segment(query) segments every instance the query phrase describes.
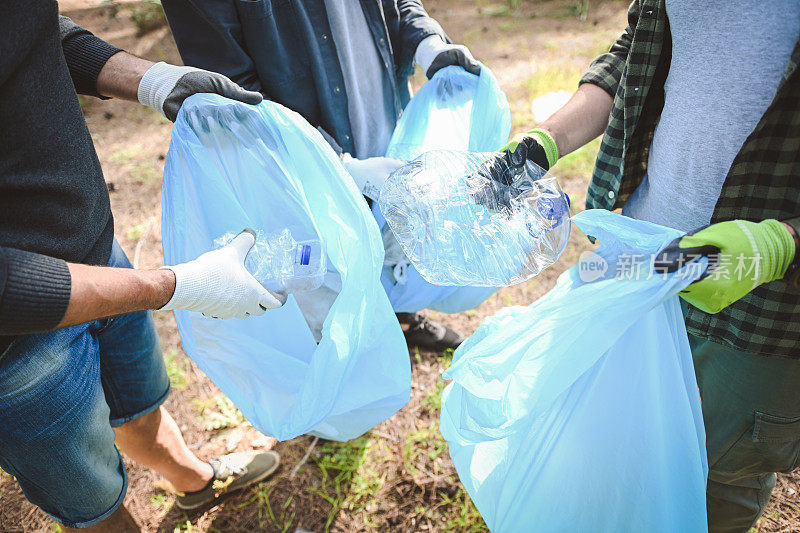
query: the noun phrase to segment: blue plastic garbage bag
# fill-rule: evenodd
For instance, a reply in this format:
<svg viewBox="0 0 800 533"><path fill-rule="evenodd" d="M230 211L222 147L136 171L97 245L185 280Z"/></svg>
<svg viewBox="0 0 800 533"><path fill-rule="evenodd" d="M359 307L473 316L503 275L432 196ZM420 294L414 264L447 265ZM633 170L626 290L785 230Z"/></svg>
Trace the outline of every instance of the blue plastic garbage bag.
<svg viewBox="0 0 800 533"><path fill-rule="evenodd" d="M395 129L386 153L387 157L410 160L427 151L436 149L461 150L484 152L497 150L507 142L510 131L510 112L506 97L490 70L484 66L479 77L469 73L460 67L450 66L438 71L414 96L406 107ZM455 313L477 307L494 292L497 288L438 286L428 283L409 262L405 261L400 266L386 265L381 280L396 312L415 312L425 308L448 313ZM384 235L390 232L376 202L373 213Z"/></svg>
<svg viewBox="0 0 800 533"><path fill-rule="evenodd" d="M707 470L704 428L689 344L677 293L694 279L682 272L666 277L619 278L614 272L631 256L653 254L681 233L605 211L591 209L572 218L585 233L599 238L600 248L591 260L608 266L579 273L583 260L562 275L554 289L528 307L508 307L489 319L456 351L454 361L443 377L454 380L443 393L440 427L461 480L491 530L497 532L536 531L692 532L706 530L705 494Z"/></svg>
<svg viewBox="0 0 800 533"><path fill-rule="evenodd" d="M386 156L409 161L429 150L460 150L480 152L495 151L507 143L510 131L510 113L507 100L491 70L484 66L479 77L457 66L448 66L438 71L414 96L404 110L390 141Z"/></svg>
<svg viewBox="0 0 800 533"><path fill-rule="evenodd" d="M406 343L379 279L383 261L381 238L363 198L327 143L300 115L270 101L250 106L214 95L196 95L184 102L175 125L166 164L163 191L163 246L166 265L190 260L211 248L215 237L247 227L266 230L288 228L296 240L319 238L327 251L328 263L341 277L341 288L325 318L321 341L317 345L293 295L282 308L248 319L217 320L181 310L175 313L184 350L258 430L282 440L311 432L329 439L344 440L356 437L395 413L410 397L410 367Z"/></svg>

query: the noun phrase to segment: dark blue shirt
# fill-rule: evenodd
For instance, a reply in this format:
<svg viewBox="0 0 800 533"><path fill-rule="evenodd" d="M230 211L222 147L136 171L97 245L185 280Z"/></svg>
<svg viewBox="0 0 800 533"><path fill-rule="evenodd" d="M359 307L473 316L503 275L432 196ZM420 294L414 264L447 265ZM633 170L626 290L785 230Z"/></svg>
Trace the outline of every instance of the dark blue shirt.
<svg viewBox="0 0 800 533"><path fill-rule="evenodd" d="M224 74L244 87L262 92L265 96L299 113L313 125L323 129L347 152L354 153L352 131L348 117L344 80L330 29L324 0L161 0L184 63ZM413 58L418 44L429 35L438 35L447 38L439 24L428 16L419 0L360 0L373 38L378 49L385 69L394 83L394 111L398 116L410 97L407 80L413 71Z"/></svg>

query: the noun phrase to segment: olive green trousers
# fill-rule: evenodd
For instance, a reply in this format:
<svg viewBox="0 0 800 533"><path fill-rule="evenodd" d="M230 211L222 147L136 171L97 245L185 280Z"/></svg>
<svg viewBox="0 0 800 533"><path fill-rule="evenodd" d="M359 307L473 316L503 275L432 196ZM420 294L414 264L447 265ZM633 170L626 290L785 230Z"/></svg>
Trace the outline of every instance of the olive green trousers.
<svg viewBox="0 0 800 533"><path fill-rule="evenodd" d="M689 338L700 392L706 433L709 470L707 497L709 532L745 532L754 525L763 512L776 482L776 472L789 472L799 466L798 453L800 449L800 360L770 357L744 352L690 334Z"/></svg>

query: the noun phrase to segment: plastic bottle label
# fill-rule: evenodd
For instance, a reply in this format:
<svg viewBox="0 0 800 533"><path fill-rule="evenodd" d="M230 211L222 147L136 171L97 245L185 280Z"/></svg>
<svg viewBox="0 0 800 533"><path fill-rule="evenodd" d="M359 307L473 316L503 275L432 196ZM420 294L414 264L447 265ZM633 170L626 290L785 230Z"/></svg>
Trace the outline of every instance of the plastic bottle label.
<svg viewBox="0 0 800 533"><path fill-rule="evenodd" d="M306 266L310 264L311 249L311 245L302 245L301 249L300 262L301 266Z"/></svg>

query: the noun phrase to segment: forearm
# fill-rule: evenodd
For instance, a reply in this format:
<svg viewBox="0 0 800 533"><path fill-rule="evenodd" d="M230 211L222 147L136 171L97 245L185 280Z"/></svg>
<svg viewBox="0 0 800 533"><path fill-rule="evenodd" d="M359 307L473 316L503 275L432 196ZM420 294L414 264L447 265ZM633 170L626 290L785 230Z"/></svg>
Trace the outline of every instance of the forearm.
<svg viewBox="0 0 800 533"><path fill-rule="evenodd" d="M565 105L544 122L536 127L549 133L555 141L558 148L558 153L561 157L578 149L603 133L606 127L613 102L613 98L603 89L590 83L583 83Z"/></svg>
<svg viewBox="0 0 800 533"><path fill-rule="evenodd" d="M124 52L120 52L109 59L103 67L98 76L97 83L98 91L101 95L135 101L161 112L165 117L174 122L183 103L190 96L200 93L212 93L248 104L255 105L263 100L261 93L245 90L223 75L193 67L171 65L163 62L155 63L145 60Z"/></svg>
<svg viewBox="0 0 800 533"><path fill-rule="evenodd" d="M133 101L138 101L138 88L143 75L154 63L123 51L111 56L101 70L97 79L97 92L104 96L118 98Z"/></svg>
<svg viewBox="0 0 800 533"><path fill-rule="evenodd" d="M59 19L62 47L77 91L81 93L138 101L138 87L143 75L154 63L137 57L121 50L98 38L86 30L76 25L69 19L63 16Z"/></svg>
<svg viewBox="0 0 800 533"><path fill-rule="evenodd" d="M140 270L92 266L71 263L67 265L72 279L69 303L63 318L57 327L66 327L98 319L137 311L162 308L170 299L175 289L175 274L170 270Z"/></svg>

